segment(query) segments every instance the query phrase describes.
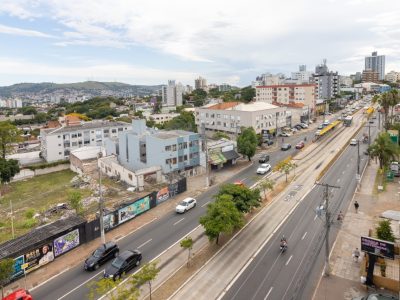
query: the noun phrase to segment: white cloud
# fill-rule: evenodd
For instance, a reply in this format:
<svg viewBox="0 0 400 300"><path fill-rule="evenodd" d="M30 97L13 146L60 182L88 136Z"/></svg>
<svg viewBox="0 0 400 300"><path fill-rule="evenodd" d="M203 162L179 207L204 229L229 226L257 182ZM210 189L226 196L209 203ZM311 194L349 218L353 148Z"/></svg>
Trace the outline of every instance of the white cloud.
<svg viewBox="0 0 400 300"><path fill-rule="evenodd" d="M23 18L42 18L56 22L54 30L62 30L56 45L65 47L86 46L123 48L135 50L135 46L146 47L153 51L175 56L186 62L192 61L203 66L211 76L218 76L221 81L233 74L239 74L242 81L246 71L255 73L272 70L293 71L298 64L307 64L309 69L326 58L331 69L340 68L339 71L349 72L362 71L364 57L374 50L389 56L387 60L398 61L400 38L400 0L386 0L384 4L376 0L332 0L328 1L314 0L261 1L257 0L239 1L224 1L204 0L200 3L184 2L177 0L47 0L2 0L0 12ZM224 68L226 73L219 72Z"/></svg>
<svg viewBox="0 0 400 300"><path fill-rule="evenodd" d="M49 38L53 38L53 36L43 33L39 31L25 29L7 26L0 24L0 33L6 34L23 36L34 37Z"/></svg>
<svg viewBox="0 0 400 300"><path fill-rule="evenodd" d="M34 82L44 81L57 82L72 82L88 80L88 79L102 81L118 81L135 84L157 84L164 83L166 78L175 78L177 81L186 82L192 81L196 74L189 72L172 71L163 69L149 68L126 64L118 64L102 63L98 62L95 64L65 66L61 67L56 65L33 63L28 61L6 57L0 57L0 74L1 82L8 84L15 82L7 82L9 77L16 75L20 77L20 81L27 82L27 81Z"/></svg>

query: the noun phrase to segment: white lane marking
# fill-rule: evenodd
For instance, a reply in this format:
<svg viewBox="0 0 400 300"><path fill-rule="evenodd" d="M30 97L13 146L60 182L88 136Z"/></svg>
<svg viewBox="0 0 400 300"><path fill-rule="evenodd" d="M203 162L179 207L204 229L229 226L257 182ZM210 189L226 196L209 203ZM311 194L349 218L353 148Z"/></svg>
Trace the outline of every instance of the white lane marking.
<svg viewBox="0 0 400 300"><path fill-rule="evenodd" d="M76 290L83 286L84 285L88 282L92 280L92 279L96 277L100 274L104 272L105 271L101 271L99 272L82 283L74 288L75 289L70 290L70 291L59 298L57 299L60 300L64 298L72 293Z"/></svg>
<svg viewBox="0 0 400 300"><path fill-rule="evenodd" d="M304 240L305 236L306 238L307 232L305 232L301 239L302 240Z"/></svg>
<svg viewBox="0 0 400 300"><path fill-rule="evenodd" d="M339 182L340 182L340 178L336 181Z"/></svg>
<svg viewBox="0 0 400 300"><path fill-rule="evenodd" d="M149 240L145 242L136 248L138 248L139 249L145 245L152 241L152 239L149 239Z"/></svg>
<svg viewBox="0 0 400 300"><path fill-rule="evenodd" d="M287 266L291 260L293 256L294 255L291 255L285 265Z"/></svg>
<svg viewBox="0 0 400 300"><path fill-rule="evenodd" d="M315 221L317 217L317 215L315 215L314 220Z"/></svg>
<svg viewBox="0 0 400 300"><path fill-rule="evenodd" d="M208 201L201 206L202 207L204 207L210 203L210 201Z"/></svg>
<svg viewBox="0 0 400 300"><path fill-rule="evenodd" d="M273 287L271 287L264 299L265 300L268 298L273 289Z"/></svg>
<svg viewBox="0 0 400 300"><path fill-rule="evenodd" d="M173 226L177 225L179 223L185 219L186 218L183 218L179 220L173 224Z"/></svg>

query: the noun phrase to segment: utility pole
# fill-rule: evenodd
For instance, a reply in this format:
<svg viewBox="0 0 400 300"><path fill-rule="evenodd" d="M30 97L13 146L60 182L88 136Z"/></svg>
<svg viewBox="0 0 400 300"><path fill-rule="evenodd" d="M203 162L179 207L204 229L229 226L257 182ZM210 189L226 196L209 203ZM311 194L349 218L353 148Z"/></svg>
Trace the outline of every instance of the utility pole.
<svg viewBox="0 0 400 300"><path fill-rule="evenodd" d="M208 187L210 186L209 171L209 157L208 153L207 138L205 131L205 123L201 123L201 129L203 137L205 150L206 162L206 187Z"/></svg>
<svg viewBox="0 0 400 300"><path fill-rule="evenodd" d="M102 156L102 152L101 151L98 155L98 161L99 181L99 199L100 221L100 227L101 241L104 245L105 244L105 240L104 223L104 206L102 194L102 188L101 190L102 184L102 172L101 168L99 164L99 158L103 157Z"/></svg>
<svg viewBox="0 0 400 300"><path fill-rule="evenodd" d="M10 198L10 202L11 216L11 224L12 232L12 236L13 240L15 238L14 225L13 218L14 220L13 212L12 201Z"/></svg>
<svg viewBox="0 0 400 300"><path fill-rule="evenodd" d="M325 201L325 225L326 229L325 242L325 271L324 269L325 276L329 276L330 274L329 259L329 235L331 223L331 214L329 210L329 188L340 188L339 186L335 186L327 184L317 182L316 184L324 187L323 197Z"/></svg>
<svg viewBox="0 0 400 300"><path fill-rule="evenodd" d="M357 159L357 179L359 178L360 174L360 142L357 138L357 150L358 154Z"/></svg>

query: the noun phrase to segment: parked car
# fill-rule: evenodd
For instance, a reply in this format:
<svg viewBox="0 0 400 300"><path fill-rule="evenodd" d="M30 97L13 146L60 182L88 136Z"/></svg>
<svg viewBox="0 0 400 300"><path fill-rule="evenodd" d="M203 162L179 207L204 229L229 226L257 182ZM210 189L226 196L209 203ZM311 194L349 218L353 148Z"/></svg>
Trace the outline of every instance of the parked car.
<svg viewBox="0 0 400 300"><path fill-rule="evenodd" d="M294 133L298 131L296 128L292 128L291 131Z"/></svg>
<svg viewBox="0 0 400 300"><path fill-rule="evenodd" d="M99 266L103 264L109 260L118 256L119 252L119 248L118 247L114 242L110 241L100 246L92 253L90 257L85 260L84 267L85 270L96 270L100 267Z"/></svg>
<svg viewBox="0 0 400 300"><path fill-rule="evenodd" d="M324 128L325 127L329 125L330 123L330 121L329 120L325 120L323 123Z"/></svg>
<svg viewBox="0 0 400 300"><path fill-rule="evenodd" d="M320 124L317 129L321 129L320 130L324 128L323 124Z"/></svg>
<svg viewBox="0 0 400 300"><path fill-rule="evenodd" d="M372 119L370 120L369 121L370 124L374 124L374 120Z"/></svg>
<svg viewBox="0 0 400 300"><path fill-rule="evenodd" d="M291 144L285 143L286 144L282 144L281 149L282 151L286 151L290 149L291 148Z"/></svg>
<svg viewBox="0 0 400 300"><path fill-rule="evenodd" d="M304 128L299 124L297 124L293 127L296 128L298 130L300 130Z"/></svg>
<svg viewBox="0 0 400 300"><path fill-rule="evenodd" d="M308 125L304 123L300 123L299 125L304 129L308 128Z"/></svg>
<svg viewBox="0 0 400 300"><path fill-rule="evenodd" d="M259 163L264 163L268 162L270 158L269 155L265 154L262 154L259 159Z"/></svg>
<svg viewBox="0 0 400 300"><path fill-rule="evenodd" d="M256 173L258 174L262 174L262 175L267 173L271 171L271 165L269 164L261 164L257 170Z"/></svg>
<svg viewBox="0 0 400 300"><path fill-rule="evenodd" d="M400 298L395 297L395 296L379 294L369 294L368 296L364 296L352 298L352 300L397 300Z"/></svg>
<svg viewBox="0 0 400 300"><path fill-rule="evenodd" d="M378 116L374 115L373 114L372 119L377 119L377 117Z"/></svg>
<svg viewBox="0 0 400 300"><path fill-rule="evenodd" d="M267 139L263 141L264 143L268 145L268 146L273 145L274 142L271 140Z"/></svg>
<svg viewBox="0 0 400 300"><path fill-rule="evenodd" d="M110 278L114 280L117 280L121 278L121 276L140 264L142 258L142 254L137 250L125 250L116 258L113 261L104 271L104 278Z"/></svg>
<svg viewBox="0 0 400 300"><path fill-rule="evenodd" d="M287 137L291 136L291 134L287 132L282 132L278 135L282 137Z"/></svg>
<svg viewBox="0 0 400 300"><path fill-rule="evenodd" d="M1 299L5 300L33 300L32 296L31 295L28 290L22 289L18 289L7 296Z"/></svg>
<svg viewBox="0 0 400 300"><path fill-rule="evenodd" d="M315 135L319 135L321 131L322 130L317 130L315 133Z"/></svg>
<svg viewBox="0 0 400 300"><path fill-rule="evenodd" d="M298 149L302 149L305 145L303 141L300 141L300 142L296 144L295 148Z"/></svg>
<svg viewBox="0 0 400 300"><path fill-rule="evenodd" d="M183 213L195 207L197 203L195 199L193 198L188 197L181 201L176 207L176 212L179 213Z"/></svg>
<svg viewBox="0 0 400 300"><path fill-rule="evenodd" d="M351 139L350 144L350 145L354 146L357 145L357 140L355 139Z"/></svg>

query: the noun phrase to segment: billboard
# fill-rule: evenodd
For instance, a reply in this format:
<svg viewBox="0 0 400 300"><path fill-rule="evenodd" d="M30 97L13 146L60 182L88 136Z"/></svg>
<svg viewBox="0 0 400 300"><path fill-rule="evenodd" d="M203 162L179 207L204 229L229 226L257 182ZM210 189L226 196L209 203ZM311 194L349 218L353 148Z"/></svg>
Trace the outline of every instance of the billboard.
<svg viewBox="0 0 400 300"><path fill-rule="evenodd" d="M150 196L146 196L143 198L138 200L133 203L126 206L118 210L119 220L119 224L123 223L146 211L150 209Z"/></svg>
<svg viewBox="0 0 400 300"><path fill-rule="evenodd" d="M24 263L24 255L22 255L14 259L14 262L13 273L11 276L11 280L15 279L23 275L24 274L24 270L22 267L22 266Z"/></svg>
<svg viewBox="0 0 400 300"><path fill-rule="evenodd" d="M64 235L57 238L53 241L54 247L54 253L56 257L62 254L67 252L76 247L80 244L79 237L79 229L76 229Z"/></svg>
<svg viewBox="0 0 400 300"><path fill-rule="evenodd" d="M394 260L394 243L368 237L361 237L361 250L374 255L383 257Z"/></svg>
<svg viewBox="0 0 400 300"><path fill-rule="evenodd" d="M115 212L111 212L113 213L108 214L103 217L104 229L106 231L108 231L112 229L118 225L118 214Z"/></svg>
<svg viewBox="0 0 400 300"><path fill-rule="evenodd" d="M27 264L27 265L25 269L25 273L28 273L54 260L54 256L53 247L52 243L46 243L37 248L32 250L28 252L24 255L24 263Z"/></svg>
<svg viewBox="0 0 400 300"><path fill-rule="evenodd" d="M161 203L169 199L170 198L169 191L169 190L168 186L163 188L159 191L158 192L156 198L157 204Z"/></svg>

